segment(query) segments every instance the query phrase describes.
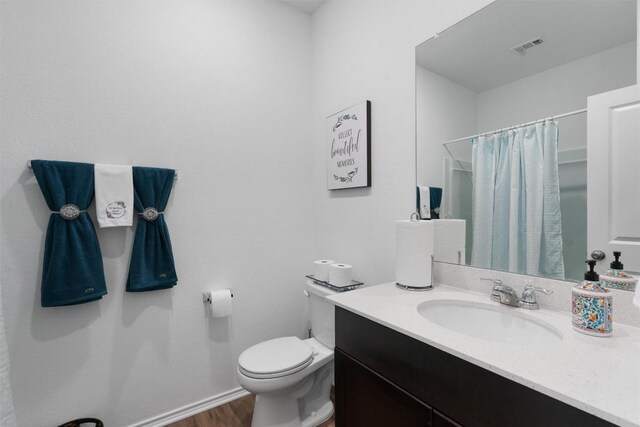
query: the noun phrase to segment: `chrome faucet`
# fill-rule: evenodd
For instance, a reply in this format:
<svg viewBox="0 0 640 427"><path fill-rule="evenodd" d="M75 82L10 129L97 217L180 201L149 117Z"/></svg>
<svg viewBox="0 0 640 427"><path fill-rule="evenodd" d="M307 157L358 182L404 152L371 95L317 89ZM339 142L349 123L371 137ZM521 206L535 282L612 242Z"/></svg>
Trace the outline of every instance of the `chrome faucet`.
<svg viewBox="0 0 640 427"><path fill-rule="evenodd" d="M492 282L493 284L492 292L490 298L492 300L510 306L519 307L519 298L516 292L513 288L509 286L504 284L501 280L497 279L488 279L484 278L480 280Z"/></svg>
<svg viewBox="0 0 640 427"><path fill-rule="evenodd" d="M537 297L536 292L540 292L546 295L550 295L554 291L534 286L530 283L526 283L520 302L520 306L525 309L535 310L539 309L539 305L537 301Z"/></svg>
<svg viewBox="0 0 640 427"><path fill-rule="evenodd" d="M526 284L521 298L519 298L515 290L511 286L505 285L500 279L492 279L482 278L481 280L493 283L492 292L490 296L491 300L510 306L517 307L521 307L526 309L535 310L539 309L539 305L536 296L536 292L540 292L548 295L553 293L553 291L542 288L536 287L529 283Z"/></svg>

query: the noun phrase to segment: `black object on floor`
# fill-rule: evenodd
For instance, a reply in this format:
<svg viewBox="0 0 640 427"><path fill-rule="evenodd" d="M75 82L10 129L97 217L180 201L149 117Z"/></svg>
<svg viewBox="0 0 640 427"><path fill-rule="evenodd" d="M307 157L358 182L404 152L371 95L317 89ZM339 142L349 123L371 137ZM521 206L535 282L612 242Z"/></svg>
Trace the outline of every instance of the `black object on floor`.
<svg viewBox="0 0 640 427"><path fill-rule="evenodd" d="M82 419L78 419L67 422L57 427L79 427L83 424L93 423L96 427L104 427L104 425L102 421L98 419L94 418L80 418Z"/></svg>

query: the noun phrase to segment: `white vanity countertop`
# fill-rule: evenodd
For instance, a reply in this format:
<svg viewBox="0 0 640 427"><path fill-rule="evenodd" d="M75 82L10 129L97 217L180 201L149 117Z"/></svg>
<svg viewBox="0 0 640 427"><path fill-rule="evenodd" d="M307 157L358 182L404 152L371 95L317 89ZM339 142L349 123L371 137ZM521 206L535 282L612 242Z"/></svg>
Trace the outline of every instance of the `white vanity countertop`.
<svg viewBox="0 0 640 427"><path fill-rule="evenodd" d="M614 322L613 337L593 337L577 332L572 328L570 314L542 309L536 311L507 307L489 299L489 295L473 292L450 286L436 285L432 291L420 292L409 292L398 289L394 282L360 289L328 297L336 305L486 369L618 425L625 426L640 426L640 329ZM564 335L560 343L525 345L495 342L460 334L436 325L425 319L418 313L417 307L421 302L439 299L453 299L490 304L542 320L556 327Z"/></svg>

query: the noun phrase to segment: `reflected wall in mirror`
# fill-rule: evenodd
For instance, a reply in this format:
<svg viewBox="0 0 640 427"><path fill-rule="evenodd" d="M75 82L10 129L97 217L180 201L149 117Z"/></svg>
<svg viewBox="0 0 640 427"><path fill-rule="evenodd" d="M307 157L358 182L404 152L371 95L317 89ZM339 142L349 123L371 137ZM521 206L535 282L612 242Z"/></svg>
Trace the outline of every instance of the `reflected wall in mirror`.
<svg viewBox="0 0 640 427"><path fill-rule="evenodd" d="M588 254L587 201L606 205L606 195L587 194L587 97L636 84L637 4L635 0L597 1L497 1L418 46L416 52L416 183L418 187L443 188L439 218L466 219L466 239L463 259L472 266L575 281L582 280ZM608 252L607 257L599 266L600 270L614 259ZM635 267L640 261L626 259Z"/></svg>

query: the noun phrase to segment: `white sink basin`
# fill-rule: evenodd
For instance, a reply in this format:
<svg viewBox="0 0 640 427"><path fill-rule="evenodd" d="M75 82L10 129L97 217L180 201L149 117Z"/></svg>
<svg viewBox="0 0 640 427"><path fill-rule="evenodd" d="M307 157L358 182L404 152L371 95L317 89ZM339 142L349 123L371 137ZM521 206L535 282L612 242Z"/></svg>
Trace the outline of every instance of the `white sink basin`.
<svg viewBox="0 0 640 427"><path fill-rule="evenodd" d="M419 314L427 320L437 325L468 336L497 342L519 344L549 344L561 341L563 337L560 331L550 324L523 313L524 309L498 306L476 302L457 300L432 300L421 303L417 308Z"/></svg>

